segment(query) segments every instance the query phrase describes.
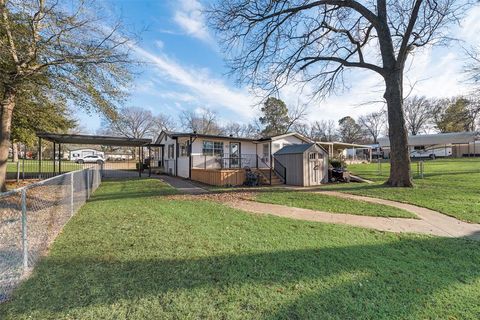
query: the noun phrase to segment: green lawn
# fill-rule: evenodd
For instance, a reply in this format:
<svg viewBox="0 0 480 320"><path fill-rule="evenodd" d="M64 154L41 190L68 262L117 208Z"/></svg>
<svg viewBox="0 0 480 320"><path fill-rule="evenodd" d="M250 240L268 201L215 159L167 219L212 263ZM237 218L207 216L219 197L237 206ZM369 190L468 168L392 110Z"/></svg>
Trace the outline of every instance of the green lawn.
<svg viewBox="0 0 480 320"><path fill-rule="evenodd" d="M92 198L69 223L54 244L49 255L40 262L31 278L22 285L11 302L0 305L0 319L270 319L479 319L480 313L480 243L468 240L385 233L339 225L306 222L270 216L247 214L214 202L168 199L161 195L174 192L156 180L105 181Z"/></svg>
<svg viewBox="0 0 480 320"><path fill-rule="evenodd" d="M20 172L24 172L28 173L33 172L38 173L39 165L37 160L24 160L26 161L19 160L20 168ZM78 170L83 169L83 165L67 160L62 160L61 168L62 172L66 172ZM42 160L42 172L53 172L53 160ZM17 172L17 163L9 161L7 164L7 172ZM58 172L58 160L55 167Z"/></svg>
<svg viewBox="0 0 480 320"><path fill-rule="evenodd" d="M480 223L480 158L466 159L441 159L425 161L425 171L424 180L416 176L417 162L411 163L414 174L415 188L390 188L383 185L389 174L389 164L382 164L382 175L378 175L378 164L363 164L351 165L347 168L353 173L362 177L375 181L377 183L370 185L353 183L332 185L325 188L354 194L370 196L414 204L435 210L468 222Z"/></svg>
<svg viewBox="0 0 480 320"><path fill-rule="evenodd" d="M348 213L357 215L391 217L415 218L417 216L407 211L384 205L368 203L363 201L359 201L347 199L343 199L336 197L309 192L287 191L276 191L259 193L255 200L260 202L277 204L322 211L336 213Z"/></svg>

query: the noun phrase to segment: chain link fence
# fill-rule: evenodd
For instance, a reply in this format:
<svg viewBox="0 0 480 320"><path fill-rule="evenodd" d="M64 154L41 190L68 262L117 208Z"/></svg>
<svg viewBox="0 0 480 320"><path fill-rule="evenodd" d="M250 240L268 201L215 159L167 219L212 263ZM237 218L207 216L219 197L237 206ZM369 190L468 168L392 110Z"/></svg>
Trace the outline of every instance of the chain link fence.
<svg viewBox="0 0 480 320"><path fill-rule="evenodd" d="M410 167L412 178L416 179L420 179L437 176L450 176L453 180L456 175L471 174L476 174L480 173L480 157L464 157L460 158L448 158L426 159L411 159ZM358 174L365 174L371 176L388 177L390 168L390 161L382 159L375 159L371 164L362 164L349 166Z"/></svg>
<svg viewBox="0 0 480 320"><path fill-rule="evenodd" d="M64 226L86 201L97 188L101 182L101 173L99 167L92 167L86 169L70 172L8 192L0 194L0 302L6 300L11 292L22 280L28 276L37 262L47 251L50 245L60 232Z"/></svg>

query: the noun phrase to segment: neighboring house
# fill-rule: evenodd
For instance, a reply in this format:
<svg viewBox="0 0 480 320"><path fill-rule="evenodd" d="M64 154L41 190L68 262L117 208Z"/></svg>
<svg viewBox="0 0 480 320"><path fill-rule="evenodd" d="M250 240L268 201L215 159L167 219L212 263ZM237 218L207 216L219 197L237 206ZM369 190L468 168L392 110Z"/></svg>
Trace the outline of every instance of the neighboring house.
<svg viewBox="0 0 480 320"><path fill-rule="evenodd" d="M408 135L408 145L411 158L419 157L459 157L480 156L480 132L454 132L452 133L445 133L418 135ZM380 147L385 151L385 155L388 156L390 149L390 142L388 137L378 138Z"/></svg>
<svg viewBox="0 0 480 320"><path fill-rule="evenodd" d="M102 157L103 159L104 155L104 152L93 149L78 149L76 150L72 150L70 151L69 160L71 161L75 161L80 158L82 158L89 155L97 155Z"/></svg>
<svg viewBox="0 0 480 320"><path fill-rule="evenodd" d="M309 139L297 133L293 133L258 139L251 139L228 136L162 131L155 143L162 149L153 160L159 163L165 173L172 175L199 181L209 184L218 185L236 185L243 184L245 177L245 169L250 169L262 175L265 181L281 183L286 181L280 172L275 172L274 153L286 146L300 144L312 143Z"/></svg>

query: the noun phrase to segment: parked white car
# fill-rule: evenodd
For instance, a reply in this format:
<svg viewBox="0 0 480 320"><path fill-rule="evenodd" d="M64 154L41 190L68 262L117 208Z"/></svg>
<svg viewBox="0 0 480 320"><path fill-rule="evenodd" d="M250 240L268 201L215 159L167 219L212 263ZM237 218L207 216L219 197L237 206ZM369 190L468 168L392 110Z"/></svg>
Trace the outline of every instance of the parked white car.
<svg viewBox="0 0 480 320"><path fill-rule="evenodd" d="M75 162L80 164L87 163L91 163L104 164L105 162L105 161L101 156L97 155L87 155L89 156L82 157L77 159Z"/></svg>

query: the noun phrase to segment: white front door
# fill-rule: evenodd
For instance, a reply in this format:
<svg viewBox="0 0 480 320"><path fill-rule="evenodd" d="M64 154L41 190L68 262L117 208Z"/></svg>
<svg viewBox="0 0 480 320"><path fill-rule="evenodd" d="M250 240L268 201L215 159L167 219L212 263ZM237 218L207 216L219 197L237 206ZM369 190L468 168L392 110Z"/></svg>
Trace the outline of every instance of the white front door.
<svg viewBox="0 0 480 320"><path fill-rule="evenodd" d="M262 155L262 159L265 164L270 165L270 144L268 143L264 143L262 147L263 149Z"/></svg>
<svg viewBox="0 0 480 320"><path fill-rule="evenodd" d="M238 142L230 142L230 151L229 164L230 168L239 168L240 166L241 155L240 154L240 143Z"/></svg>

